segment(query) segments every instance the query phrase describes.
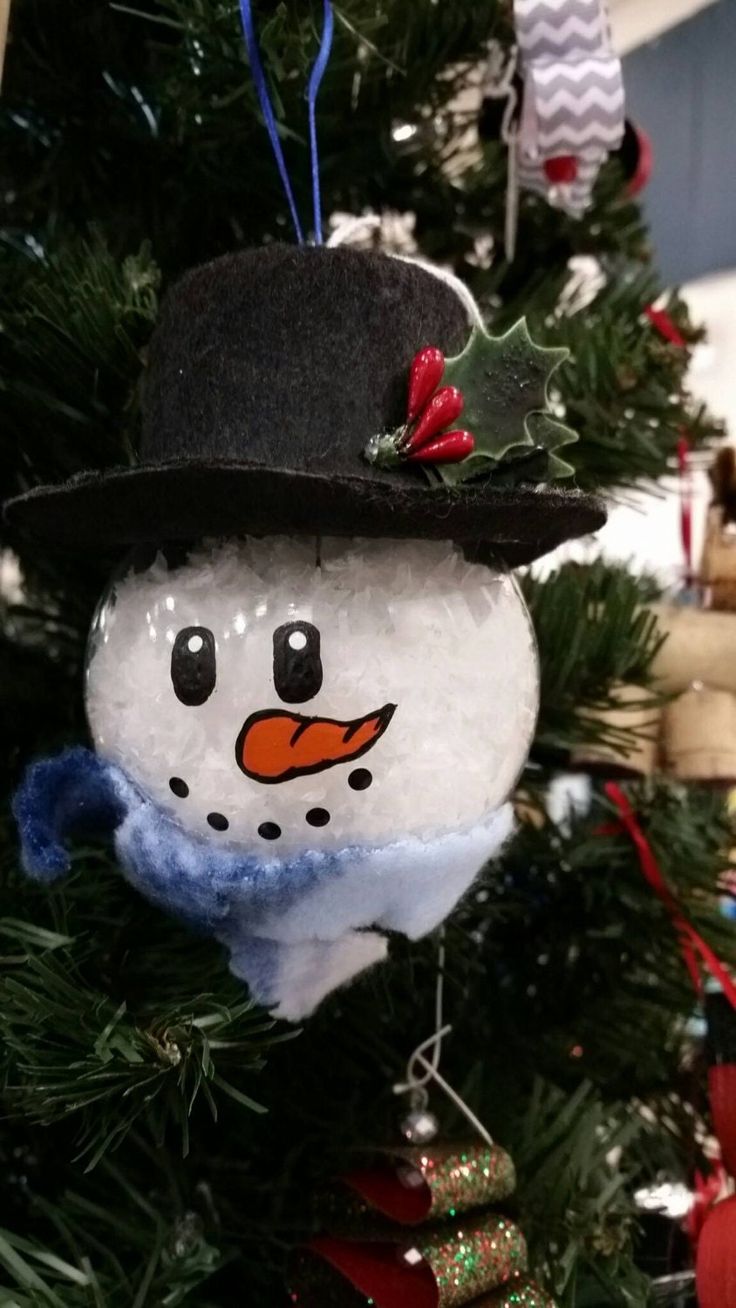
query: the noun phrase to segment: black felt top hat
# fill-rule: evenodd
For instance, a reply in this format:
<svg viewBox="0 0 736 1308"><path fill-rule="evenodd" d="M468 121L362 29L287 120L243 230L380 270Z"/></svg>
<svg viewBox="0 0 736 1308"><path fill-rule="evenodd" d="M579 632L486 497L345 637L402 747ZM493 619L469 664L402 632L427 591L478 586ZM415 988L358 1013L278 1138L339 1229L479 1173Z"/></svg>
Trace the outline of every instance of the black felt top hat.
<svg viewBox="0 0 736 1308"><path fill-rule="evenodd" d="M60 486L38 487L9 502L5 513L12 524L60 543L90 545L283 532L453 539L486 544L511 565L529 562L567 539L595 530L606 518L599 500L576 491L526 487L502 489L477 481L457 487L431 486L420 468L383 469L369 465L361 454L370 438L397 427L405 418L407 377L414 354L429 344L452 356L462 350L470 333L466 309L452 288L420 266L378 253L339 248L274 245L219 258L186 274L166 296L151 343L144 392L140 461L136 466L81 474Z"/></svg>

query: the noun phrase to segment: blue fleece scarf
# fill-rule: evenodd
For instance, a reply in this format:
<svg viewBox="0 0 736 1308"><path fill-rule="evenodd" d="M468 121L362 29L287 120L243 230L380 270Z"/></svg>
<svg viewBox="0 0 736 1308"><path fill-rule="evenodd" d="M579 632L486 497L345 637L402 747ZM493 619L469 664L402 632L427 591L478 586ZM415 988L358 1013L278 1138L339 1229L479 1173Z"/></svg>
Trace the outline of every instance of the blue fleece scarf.
<svg viewBox="0 0 736 1308"><path fill-rule="evenodd" d="M338 850L305 850L288 858L264 857L188 833L147 797L123 771L85 748L77 747L30 766L12 805L21 836L23 867L32 878L50 883L65 873L70 864L66 841L77 836L114 832L117 852L125 877L151 901L196 928L214 936L228 948L232 970L248 982L255 1000L278 1007L279 1014L296 1020L310 1012L330 990L386 955L386 939L370 927L401 931L415 939L433 929L452 908L484 860L498 848L511 827L508 806L468 831L425 840L413 836L381 847L354 845Z"/></svg>

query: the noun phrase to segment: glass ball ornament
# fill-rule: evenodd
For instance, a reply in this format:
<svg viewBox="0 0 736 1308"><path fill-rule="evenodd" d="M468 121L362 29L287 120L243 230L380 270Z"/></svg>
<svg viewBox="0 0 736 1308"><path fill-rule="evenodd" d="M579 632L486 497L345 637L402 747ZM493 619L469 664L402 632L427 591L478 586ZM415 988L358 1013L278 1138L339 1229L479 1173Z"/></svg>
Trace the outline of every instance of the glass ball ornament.
<svg viewBox="0 0 736 1308"><path fill-rule="evenodd" d="M254 998L288 1020L302 1021L330 991L387 956L387 931L418 938L437 927L511 830L510 805L504 803L526 756L537 709L537 662L531 623L516 585L509 574L466 559L460 548L446 542L271 537L204 541L187 551L133 559L111 583L93 622L86 668L86 704L93 740L123 815L114 836L124 874L154 902L213 935L229 950L231 971L246 981Z"/></svg>
<svg viewBox="0 0 736 1308"><path fill-rule="evenodd" d="M122 769L147 797L190 834L268 857L307 849L339 850L349 846L379 846L411 837L426 841L482 823L507 797L526 757L535 722L538 697L537 655L531 623L516 583L508 573L466 560L460 547L447 542L273 537L204 541L177 558L160 551L144 562L131 560L112 581L95 615L86 660L86 707L96 751Z"/></svg>

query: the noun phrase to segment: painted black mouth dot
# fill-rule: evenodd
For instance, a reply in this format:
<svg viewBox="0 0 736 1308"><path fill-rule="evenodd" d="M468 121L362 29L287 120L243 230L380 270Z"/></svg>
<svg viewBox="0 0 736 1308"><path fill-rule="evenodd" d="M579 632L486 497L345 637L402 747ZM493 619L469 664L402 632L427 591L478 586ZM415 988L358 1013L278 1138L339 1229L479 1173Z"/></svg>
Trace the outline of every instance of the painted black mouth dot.
<svg viewBox="0 0 736 1308"><path fill-rule="evenodd" d="M351 788L357 791L361 791L369 788L372 783L373 778L371 772L365 768L359 768L352 771L348 778L348 783Z"/></svg>
<svg viewBox="0 0 736 1308"><path fill-rule="evenodd" d="M212 828L218 831L224 831L228 829L229 825L228 819L223 815L217 812L213 812L207 815L207 822Z"/></svg>
<svg viewBox="0 0 736 1308"><path fill-rule="evenodd" d="M327 825L330 820L330 813L325 809L317 807L308 811L306 815L306 822L313 826L318 827Z"/></svg>
<svg viewBox="0 0 736 1308"><path fill-rule="evenodd" d="M267 821L259 825L258 829L258 833L263 839L270 840L277 840L281 835L281 829L276 823Z"/></svg>
<svg viewBox="0 0 736 1308"><path fill-rule="evenodd" d="M186 798L189 794L189 788L186 782L182 779L178 777L172 777L169 781L169 785L172 792L179 798Z"/></svg>

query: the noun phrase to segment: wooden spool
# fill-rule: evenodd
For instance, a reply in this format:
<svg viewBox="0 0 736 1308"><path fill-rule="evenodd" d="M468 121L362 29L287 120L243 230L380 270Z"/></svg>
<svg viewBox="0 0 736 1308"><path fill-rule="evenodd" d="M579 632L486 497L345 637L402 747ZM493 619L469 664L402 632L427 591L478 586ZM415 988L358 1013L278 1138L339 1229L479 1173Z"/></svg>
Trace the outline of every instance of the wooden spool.
<svg viewBox="0 0 736 1308"><path fill-rule="evenodd" d="M10 10L11 0L0 0L0 86L2 82L6 46L8 37Z"/></svg>
<svg viewBox="0 0 736 1308"><path fill-rule="evenodd" d="M649 692L640 685L622 684L612 689L611 696L617 702L610 708L593 713L586 708L584 716L588 722L592 719L610 728L637 733L634 741L626 754L604 743L594 743L583 746L572 756L571 765L586 771L602 772L611 777L649 776L656 770L658 756L658 742L663 709L650 702Z"/></svg>
<svg viewBox="0 0 736 1308"><path fill-rule="evenodd" d="M736 522L726 522L723 508L719 505L712 505L708 512L706 523L706 531L701 562L701 581L708 589L709 608L721 611L736 612Z"/></svg>
<svg viewBox="0 0 736 1308"><path fill-rule="evenodd" d="M713 689L727 690L736 694L736 613L705 610L694 607L661 603L649 606L656 615L659 628L667 636L656 656L652 666L652 675L658 688L668 694L678 694L686 690L696 682L703 683Z"/></svg>
<svg viewBox="0 0 736 1308"><path fill-rule="evenodd" d="M662 742L665 768L674 778L685 781L706 781L723 784L734 784L736 780L736 695L731 692L712 688L697 682L664 708Z"/></svg>

